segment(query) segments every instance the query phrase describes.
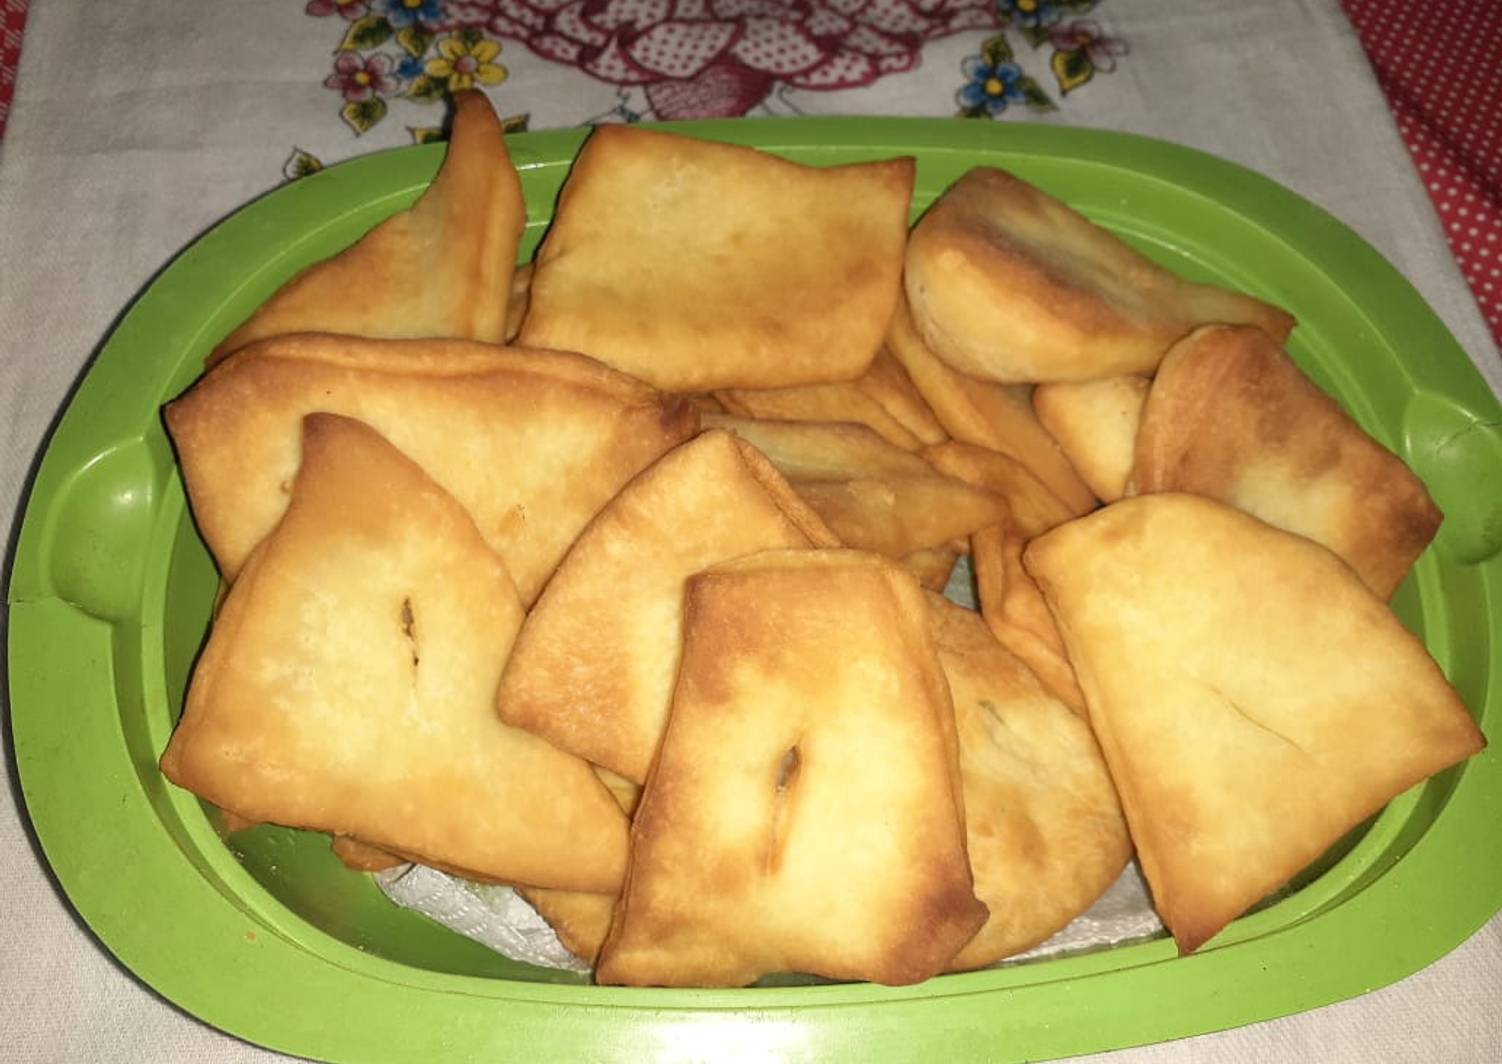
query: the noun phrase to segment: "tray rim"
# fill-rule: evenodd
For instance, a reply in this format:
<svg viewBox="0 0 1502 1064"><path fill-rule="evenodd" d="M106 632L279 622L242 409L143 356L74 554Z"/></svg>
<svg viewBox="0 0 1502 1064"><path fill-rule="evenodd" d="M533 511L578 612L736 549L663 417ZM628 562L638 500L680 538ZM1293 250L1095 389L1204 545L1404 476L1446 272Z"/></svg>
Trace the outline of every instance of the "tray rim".
<svg viewBox="0 0 1502 1064"><path fill-rule="evenodd" d="M773 148L841 151L867 147L887 152L944 152L962 156L981 152L1023 153L1075 158L1094 154L1110 157L1107 167L1156 172L1168 161L1180 184L1188 172L1208 173L1218 186L1216 199L1230 192L1236 199L1264 200L1251 213L1292 211L1295 225L1334 243L1342 255L1362 269L1376 269L1378 288L1398 297L1360 308L1376 321L1375 330L1382 334L1419 332L1431 343L1440 343L1463 361L1494 407L1497 403L1469 360L1408 283L1360 238L1312 204L1253 172L1193 150L1122 133L1053 126L999 127L930 119L802 119L669 124L661 128ZM37 643L43 629L61 622L58 613L70 609L61 599L34 591L28 567L46 565L41 559L49 544L41 542L46 500L61 472L49 467L59 440L76 431L69 416L143 306L162 297L179 273L191 269L194 254L226 238L275 200L278 190L240 209L192 244L139 296L89 370L48 444L32 488L18 536L8 597L13 610L10 623L10 683L14 744L23 793L41 842L73 904L102 941L132 969L139 971L126 954L141 947L118 922L98 913L91 887L72 882L63 870L75 868L76 855L53 855L66 847L50 824L57 796L49 794L49 780L23 758L23 735L31 743L35 718L15 709L28 703L29 669L39 651L44 657L47 649ZM1298 988L1298 993L1279 993L1274 985L1255 1004L1216 1008L1211 1002L1193 1018L1132 1023L1130 1001L1101 1001L1101 1013L1119 1013L1117 1030L1125 1035L1099 1042L1059 1042L1038 1028L1030 1042L1010 1027L1008 1051L1034 1055L1104 1049L1220 1028L1314 1006L1405 976L1457 944L1502 905L1502 862L1489 870L1488 890L1451 898L1446 918L1421 936L1402 936L1404 950L1378 951L1367 959L1371 966L1354 978L1323 972L1319 987L1279 974L1285 986ZM1502 773L1495 755L1483 754L1460 772L1454 791L1435 821L1408 853L1356 897L1287 927L1224 948L1164 964L1173 957L1168 943L1158 943L1160 957L1126 971L1104 971L1070 980L1077 986L1136 971L1143 973L1127 996L1153 989L1183 995L1177 984L1209 982L1211 973L1232 952L1299 932L1301 941L1318 931L1327 949L1339 946L1347 957L1353 952L1340 937L1347 931L1323 933L1353 919L1353 905L1397 890L1412 903L1412 897L1429 893L1434 876L1427 880L1413 874L1422 865L1447 864L1465 853L1497 853L1495 840L1458 830L1456 804L1475 802L1480 795L1502 796ZM980 993L1014 993L1045 986L1047 981L1003 991L979 989L977 975L949 976L916 990L858 987L862 1001L847 1001L851 987L803 996L808 1004L789 1005L775 1003L784 995L768 991L739 991L767 1004L753 1004L749 1013L774 1026L777 1019L790 1011L813 1032L821 1050L855 1048L862 1037L895 1022L892 1016L851 1020L853 1012L869 1012L876 1005L892 1014L928 1013L902 1021L961 1031L974 1019L960 1003ZM350 1048L309 1029L265 1036L265 1018L234 1016L222 1001L199 1000L203 996L180 986L168 967L157 967L162 983L140 973L159 992L215 1025L273 1047L304 1053L344 1053ZM508 1004L544 1012L530 1020L518 1017L500 1025L534 1031L558 1049L556 1008L601 1011L592 993L579 1005L554 1001L559 993L578 999L580 988L496 981L515 989L508 990ZM626 1000L614 1009L651 1016L703 1009L721 1016L735 1006L720 1001L725 992L597 990ZM509 139L519 169L566 165L585 136L585 130L548 131ZM334 175L341 180L363 178L363 169L373 170L400 152L405 158L429 158L434 168L442 147L397 149L343 163L307 181ZM1496 617L1496 565L1480 569L1490 616ZM358 982L393 985L379 976L339 969L344 974L333 981L350 989ZM257 954L280 942L296 952L302 948L272 932ZM604 1045L587 1034L578 1051L598 1052ZM470 991L422 991L470 999ZM245 964L244 956L230 951L220 960ZM96 630L81 637L89 640L102 634ZM285 958L271 967L284 969Z"/></svg>

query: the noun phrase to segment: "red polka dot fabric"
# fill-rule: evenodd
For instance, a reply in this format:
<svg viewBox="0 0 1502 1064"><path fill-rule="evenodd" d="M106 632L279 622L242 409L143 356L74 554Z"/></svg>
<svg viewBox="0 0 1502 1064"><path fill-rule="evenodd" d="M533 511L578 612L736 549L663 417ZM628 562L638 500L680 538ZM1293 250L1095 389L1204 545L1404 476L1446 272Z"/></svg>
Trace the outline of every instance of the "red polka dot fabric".
<svg viewBox="0 0 1502 1064"><path fill-rule="evenodd" d="M1435 204L1453 252L1491 330L1494 341L1502 348L1502 4L1492 0L1435 0L1422 4L1393 3L1389 0L1341 0L1371 62L1405 142Z"/></svg>
<svg viewBox="0 0 1502 1064"><path fill-rule="evenodd" d="M0 138L3 136L14 91L15 80L28 4L28 0L0 0Z"/></svg>

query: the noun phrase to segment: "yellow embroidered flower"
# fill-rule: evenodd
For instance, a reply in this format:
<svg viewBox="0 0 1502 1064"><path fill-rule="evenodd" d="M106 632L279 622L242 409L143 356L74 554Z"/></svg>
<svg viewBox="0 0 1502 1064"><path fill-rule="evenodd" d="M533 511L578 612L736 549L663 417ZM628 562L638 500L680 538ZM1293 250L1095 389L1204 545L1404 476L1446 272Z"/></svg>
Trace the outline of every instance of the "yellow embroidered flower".
<svg viewBox="0 0 1502 1064"><path fill-rule="evenodd" d="M458 33L437 42L439 56L429 60L424 67L424 72L432 78L444 81L450 93L472 88L477 82L484 85L497 85L507 77L507 68L491 61L502 51L499 42L468 34Z"/></svg>

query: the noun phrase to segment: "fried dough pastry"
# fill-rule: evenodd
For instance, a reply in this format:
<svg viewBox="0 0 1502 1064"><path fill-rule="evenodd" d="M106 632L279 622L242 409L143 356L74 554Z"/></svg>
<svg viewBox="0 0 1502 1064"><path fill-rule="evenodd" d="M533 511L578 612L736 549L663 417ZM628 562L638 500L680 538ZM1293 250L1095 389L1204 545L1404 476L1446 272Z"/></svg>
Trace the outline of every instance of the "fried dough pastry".
<svg viewBox="0 0 1502 1064"><path fill-rule="evenodd" d="M968 539L960 538L949 543L918 550L903 556L899 560L903 567L913 574L920 586L927 590L939 592L946 587L954 567L960 556L968 551Z"/></svg>
<svg viewBox="0 0 1502 1064"><path fill-rule="evenodd" d="M705 414L704 424L728 429L759 448L844 545L900 558L941 545L1000 519L1006 513L1005 503L990 492L939 473L927 461L885 440L866 426L849 423L766 421Z"/></svg>
<svg viewBox="0 0 1502 1064"><path fill-rule="evenodd" d="M979 615L930 593L928 622L954 705L965 806L967 846L977 896L989 910L989 920L951 962L951 971L982 967L1043 942L1086 909L1117 879L1131 855L1131 845L1112 782L1088 725L1046 691L1025 664L999 644Z"/></svg>
<svg viewBox="0 0 1502 1064"><path fill-rule="evenodd" d="M1096 507L1098 500L1038 418L1030 400L1030 390L1025 386L1006 386L965 376L946 365L916 333L905 300L901 300L890 324L887 345L952 439L1002 452L1026 467L1078 515Z"/></svg>
<svg viewBox="0 0 1502 1064"><path fill-rule="evenodd" d="M356 871L374 872L393 868L406 863L406 859L375 846L363 842L350 836L338 835L331 840L331 852L347 867Z"/></svg>
<svg viewBox="0 0 1502 1064"><path fill-rule="evenodd" d="M942 443L948 437L899 363L885 349L880 350L865 374L852 381L769 389L729 389L716 393L724 412L747 418L815 422L850 422L867 426L891 443L908 450L916 450L926 444Z"/></svg>
<svg viewBox="0 0 1502 1064"><path fill-rule="evenodd" d="M981 379L1003 382L1075 381L1152 372L1168 347L1200 324L1218 321L1260 326L1281 344L1295 323L1286 312L1254 298L1211 285L1187 282L1138 253L1109 231L1002 169L979 167L963 175L930 208L913 229L905 258L905 289L919 335L952 368Z"/></svg>
<svg viewBox="0 0 1502 1064"><path fill-rule="evenodd" d="M621 125L597 126L580 153L561 192L554 221L537 255L530 308L518 339L523 345L581 351L665 390L696 391L720 388L770 388L855 378L866 370L879 346L899 289L914 169L911 158L824 168L803 166L751 149Z"/></svg>
<svg viewBox="0 0 1502 1064"><path fill-rule="evenodd" d="M1312 538L1341 556L1378 596L1388 599L1439 528L1443 516L1420 481L1401 460L1373 439L1258 329L1208 325L1181 341L1168 355L1146 401L1136 447L1136 488L1140 493L1175 491L1206 495L1239 508L1272 525Z"/></svg>
<svg viewBox="0 0 1502 1064"><path fill-rule="evenodd" d="M548 923L568 952L593 967L597 962L600 949L610 928L619 894L582 892L520 887L516 891Z"/></svg>
<svg viewBox="0 0 1502 1064"><path fill-rule="evenodd" d="M620 882L626 859L627 819L587 763L495 718L494 689L524 613L506 568L458 503L372 428L347 418L314 414L303 422L303 457L285 514L233 583L191 680L183 717L162 758L161 768L171 781L245 817L352 838L384 851L475 878L571 889L609 891Z"/></svg>
<svg viewBox="0 0 1502 1064"><path fill-rule="evenodd" d="M624 487L580 536L529 615L516 642L495 699L502 719L640 784L645 780L665 725L681 654L684 580L716 563L777 547L839 546L834 536L757 450L726 431L710 430L668 454Z"/></svg>
<svg viewBox="0 0 1502 1064"><path fill-rule="evenodd" d="M455 95L452 131L443 165L428 189L412 206L379 224L348 249L295 275L215 348L210 363L255 340L291 333L324 332L387 338L458 338L500 343L504 338L508 299L525 213L519 179L508 155L500 121L483 93L469 90Z"/></svg>
<svg viewBox="0 0 1502 1064"><path fill-rule="evenodd" d="M526 314L530 299L531 282L534 269L534 263L529 262L516 266L511 280L503 330L504 342L509 344L515 340Z"/></svg>
<svg viewBox="0 0 1502 1064"><path fill-rule="evenodd" d="M974 896L964 840L964 813L949 692L928 632L923 595L909 575L879 556L849 551L777 551L752 556L699 573L688 581L684 654L665 738L635 817L626 886L595 975L601 985L742 986L769 972L790 971L895 984L914 983L942 971L987 918Z"/></svg>
<svg viewBox="0 0 1502 1064"><path fill-rule="evenodd" d="M1085 711L1084 697L1079 688L1061 636L1037 586L1021 565L1021 553L1028 540L1073 518L1071 510L1021 464L998 452L969 444L952 442L924 449L923 455L940 471L997 494L1007 502L1007 517L970 535L971 564L982 618L1003 646L1026 663L1054 696L1082 715Z"/></svg>
<svg viewBox="0 0 1502 1064"><path fill-rule="evenodd" d="M1120 376L1085 382L1039 384L1033 392L1032 402L1039 419L1093 493L1108 503L1127 495L1135 457L1136 438L1151 381L1141 376Z"/></svg>
<svg viewBox="0 0 1502 1064"><path fill-rule="evenodd" d="M176 446L195 520L226 581L234 579L249 552L273 526L287 504L286 489L298 467L302 416L319 410L351 416L372 425L464 505L492 547L505 558L526 605L532 601L585 524L632 476L699 428L695 410L580 355L452 341L386 341L317 335L272 338L242 350L215 368L166 409L166 423Z"/></svg>
<svg viewBox="0 0 1502 1064"><path fill-rule="evenodd" d="M1088 702L1090 720L1111 772L1157 909L1184 953L1192 951L1234 918L1299 872L1348 831L1406 788L1484 748L1485 739L1425 648L1337 556L1308 539L1285 532L1214 500L1180 493L1129 498L1046 534L1030 544L1023 558L1057 617Z"/></svg>

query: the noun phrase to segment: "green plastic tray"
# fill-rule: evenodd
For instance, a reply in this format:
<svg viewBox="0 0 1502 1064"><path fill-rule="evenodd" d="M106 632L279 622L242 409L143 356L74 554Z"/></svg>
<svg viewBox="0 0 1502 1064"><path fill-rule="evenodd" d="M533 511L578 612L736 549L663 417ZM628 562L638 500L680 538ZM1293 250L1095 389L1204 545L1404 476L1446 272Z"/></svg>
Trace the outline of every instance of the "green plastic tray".
<svg viewBox="0 0 1502 1064"><path fill-rule="evenodd" d="M296 269L334 252L421 193L444 151L428 145L366 157L298 181L246 207L186 250L130 309L79 388L43 457L25 515L10 585L10 676L15 752L25 799L45 852L70 899L104 944L144 981L190 1013L249 1041L309 1057L368 1060L504 1057L606 1060L722 1056L904 1060L959 1055L1014 1062L1164 1040L1311 1008L1397 980L1450 950L1502 906L1502 765L1494 748L1399 797L1275 902L1236 922L1197 954L1181 960L1163 939L893 988L865 985L795 985L707 991L595 988L572 976L513 963L384 900L367 877L342 869L319 837L265 827L226 838L210 809L163 781L155 765L172 729L215 596L216 576L191 522L158 409L192 382L212 345ZM1502 410L1465 355L1407 282L1371 248L1328 215L1261 176L1184 148L1121 134L952 120L721 121L678 128L824 165L910 153L919 160L915 213L970 165L999 164L1044 187L1183 274L1239 287L1288 307L1301 320L1289 349L1308 372L1422 475L1449 517L1395 601L1403 622L1420 634L1489 734L1499 727L1498 593L1502 585ZM513 136L510 142L531 209L524 253L536 244L583 131Z"/></svg>

